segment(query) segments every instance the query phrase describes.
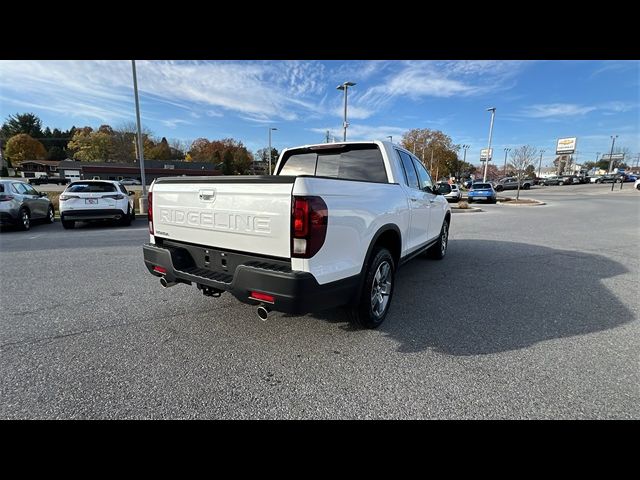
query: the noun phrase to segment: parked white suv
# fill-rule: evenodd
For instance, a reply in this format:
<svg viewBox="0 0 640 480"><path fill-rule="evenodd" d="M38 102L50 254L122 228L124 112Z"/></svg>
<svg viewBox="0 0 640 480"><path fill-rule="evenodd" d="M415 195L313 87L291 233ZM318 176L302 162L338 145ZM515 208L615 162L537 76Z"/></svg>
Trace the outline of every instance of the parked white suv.
<svg viewBox="0 0 640 480"><path fill-rule="evenodd" d="M72 182L59 197L59 208L62 226L66 229L73 229L76 221L117 220L123 225L128 226L135 219L133 198L134 192L128 192L124 186L119 182L107 180L88 180Z"/></svg>
<svg viewBox="0 0 640 480"><path fill-rule="evenodd" d="M395 272L401 264L422 253L434 259L443 259L447 249L451 211L447 201L435 186L423 164L408 151L390 142L375 141L310 145L284 150L277 163L274 176L227 176L158 178L151 185L148 201L150 243L143 245L144 261L150 273L159 277L163 288L180 284L196 284L205 295L217 297L226 290L242 302L257 306L259 318L266 319L270 309L298 314L347 305L356 323L368 328L378 327L387 315L395 285Z"/></svg>

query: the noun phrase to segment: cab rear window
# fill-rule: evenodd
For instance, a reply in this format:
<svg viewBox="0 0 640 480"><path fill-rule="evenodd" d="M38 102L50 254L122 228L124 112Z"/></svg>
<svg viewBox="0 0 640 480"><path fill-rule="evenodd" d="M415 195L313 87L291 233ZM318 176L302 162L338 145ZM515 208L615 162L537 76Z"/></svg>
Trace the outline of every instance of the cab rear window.
<svg viewBox="0 0 640 480"><path fill-rule="evenodd" d="M281 163L279 175L309 175L342 179L384 183L388 181L382 155L377 145L342 145L331 148L319 147L294 150L286 153Z"/></svg>

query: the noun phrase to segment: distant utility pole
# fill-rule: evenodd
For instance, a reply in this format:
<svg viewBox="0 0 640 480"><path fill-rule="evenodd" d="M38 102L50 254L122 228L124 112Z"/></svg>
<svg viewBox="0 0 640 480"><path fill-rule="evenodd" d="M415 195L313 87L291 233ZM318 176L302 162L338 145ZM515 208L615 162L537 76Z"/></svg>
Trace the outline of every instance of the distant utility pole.
<svg viewBox="0 0 640 480"><path fill-rule="evenodd" d="M505 151L504 168L504 173L503 173L506 178L507 170L507 156L509 151L511 151L511 148L505 148L504 151Z"/></svg>
<svg viewBox="0 0 640 480"><path fill-rule="evenodd" d="M541 176L541 164L543 156L543 153L546 151L544 150L540 150L540 158L539 162L538 177L539 179Z"/></svg>
<svg viewBox="0 0 640 480"><path fill-rule="evenodd" d="M330 132L328 129L326 132L326 143L330 143Z"/></svg>
<svg viewBox="0 0 640 480"><path fill-rule="evenodd" d="M614 135L616 136L611 136L612 142L610 154L610 158L609 173L612 173L613 167L613 152L615 143L615 139L618 138L618 135ZM611 191L613 191L615 183L614 181L612 184Z"/></svg>
<svg viewBox="0 0 640 480"><path fill-rule="evenodd" d="M429 171L430 175L432 175L433 161L433 157L434 151L432 147L431 152L431 157Z"/></svg>

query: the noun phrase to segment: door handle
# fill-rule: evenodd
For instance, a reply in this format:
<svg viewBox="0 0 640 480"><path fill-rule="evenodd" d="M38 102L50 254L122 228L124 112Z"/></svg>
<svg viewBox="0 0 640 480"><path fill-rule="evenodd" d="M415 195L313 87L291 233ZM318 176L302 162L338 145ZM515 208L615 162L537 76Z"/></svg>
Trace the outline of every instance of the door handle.
<svg viewBox="0 0 640 480"><path fill-rule="evenodd" d="M431 204L434 203L435 200L434 199L430 199L430 202Z"/></svg>
<svg viewBox="0 0 640 480"><path fill-rule="evenodd" d="M415 197L410 197L410 200L414 202L416 202L419 200Z"/></svg>

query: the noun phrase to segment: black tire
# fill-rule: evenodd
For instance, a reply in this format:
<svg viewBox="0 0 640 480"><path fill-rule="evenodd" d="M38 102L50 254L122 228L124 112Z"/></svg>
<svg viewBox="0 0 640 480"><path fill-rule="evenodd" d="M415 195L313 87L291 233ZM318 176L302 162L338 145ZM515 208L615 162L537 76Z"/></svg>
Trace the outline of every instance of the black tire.
<svg viewBox="0 0 640 480"><path fill-rule="evenodd" d="M562 182L561 180L558 184L559 186L563 186L564 184L563 180Z"/></svg>
<svg viewBox="0 0 640 480"><path fill-rule="evenodd" d="M386 318L392 299L395 277L395 264L389 251L382 247L376 247L372 253L365 275L364 283L358 304L349 311L351 321L357 326L370 329L378 328Z"/></svg>
<svg viewBox="0 0 640 480"><path fill-rule="evenodd" d="M128 205L127 209L127 213L121 218L120 222L122 226L130 226L131 224L131 220L130 205Z"/></svg>
<svg viewBox="0 0 640 480"><path fill-rule="evenodd" d="M48 210L47 219L46 218L47 223L54 223L55 221L55 211L53 205L50 205Z"/></svg>
<svg viewBox="0 0 640 480"><path fill-rule="evenodd" d="M523 187L524 190L529 190L530 188L530 184L524 184Z"/></svg>
<svg viewBox="0 0 640 480"><path fill-rule="evenodd" d="M64 217L61 217L61 222L64 229L74 229L75 225L75 221L71 220L65 220Z"/></svg>
<svg viewBox="0 0 640 480"><path fill-rule="evenodd" d="M495 187L495 190L498 192L500 192L504 190L504 187L501 185L499 185Z"/></svg>
<svg viewBox="0 0 640 480"><path fill-rule="evenodd" d="M433 246L428 249L426 253L429 258L437 260L440 260L444 258L446 254L448 244L448 240L449 220L445 218L442 225L440 234L437 241Z"/></svg>
<svg viewBox="0 0 640 480"><path fill-rule="evenodd" d="M18 226L21 230L26 231L30 230L30 223L31 219L30 216L30 212L25 208L21 208L19 212L18 221Z"/></svg>

